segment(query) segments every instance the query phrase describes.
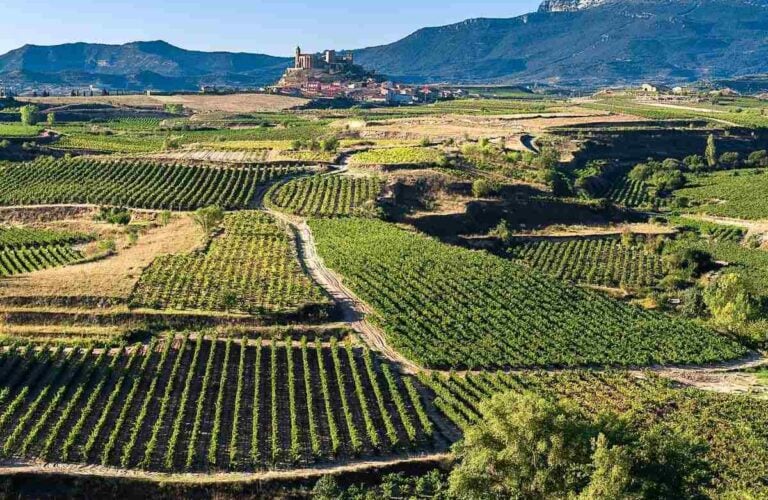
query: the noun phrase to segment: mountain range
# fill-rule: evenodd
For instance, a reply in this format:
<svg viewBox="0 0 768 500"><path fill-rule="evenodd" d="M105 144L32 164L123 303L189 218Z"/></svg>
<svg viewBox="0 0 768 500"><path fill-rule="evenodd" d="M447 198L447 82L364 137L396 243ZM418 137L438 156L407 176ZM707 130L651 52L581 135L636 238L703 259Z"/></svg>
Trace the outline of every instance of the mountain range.
<svg viewBox="0 0 768 500"><path fill-rule="evenodd" d="M537 12L506 19L473 19L446 26L422 29L394 43L354 51L356 62L398 81L513 84L536 82L581 87L634 83L647 80L666 83L726 78L768 73L768 0L545 0ZM205 85L252 87L274 83L292 59L258 54L188 51L160 41L111 45L80 43L51 46L26 45L0 56L0 85L61 87L89 85L126 89L190 90Z"/></svg>

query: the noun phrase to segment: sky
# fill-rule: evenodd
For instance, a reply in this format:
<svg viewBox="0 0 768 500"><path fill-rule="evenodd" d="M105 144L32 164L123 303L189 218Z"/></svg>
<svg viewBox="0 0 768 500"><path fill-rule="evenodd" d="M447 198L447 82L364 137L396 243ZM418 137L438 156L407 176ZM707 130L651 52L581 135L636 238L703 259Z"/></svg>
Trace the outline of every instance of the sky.
<svg viewBox="0 0 768 500"><path fill-rule="evenodd" d="M348 49L391 43L422 27L445 25L476 17L512 17L536 10L541 0L253 0L211 0L194 2L173 0L93 1L9 0L0 7L0 54L26 44L49 45L79 41L105 43L124 43L129 41L162 39L186 49L239 51L285 56L291 55L297 43L304 51L313 52L327 48Z"/></svg>

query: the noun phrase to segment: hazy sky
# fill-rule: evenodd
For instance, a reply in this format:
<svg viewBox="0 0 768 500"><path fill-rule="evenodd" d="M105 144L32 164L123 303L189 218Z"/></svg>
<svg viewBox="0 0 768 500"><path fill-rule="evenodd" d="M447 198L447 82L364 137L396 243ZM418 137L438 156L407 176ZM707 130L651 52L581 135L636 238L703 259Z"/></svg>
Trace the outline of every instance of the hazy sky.
<svg viewBox="0 0 768 500"><path fill-rule="evenodd" d="M511 17L536 10L541 0L256 0L219 1L137 0L123 2L50 0L20 1L6 0L0 6L0 54L25 44L47 45L78 41L109 43L123 43L129 41L162 39L188 49L255 52L289 56L297 43L308 51L318 51L324 48L356 48L393 42L422 27L444 25L475 17Z"/></svg>

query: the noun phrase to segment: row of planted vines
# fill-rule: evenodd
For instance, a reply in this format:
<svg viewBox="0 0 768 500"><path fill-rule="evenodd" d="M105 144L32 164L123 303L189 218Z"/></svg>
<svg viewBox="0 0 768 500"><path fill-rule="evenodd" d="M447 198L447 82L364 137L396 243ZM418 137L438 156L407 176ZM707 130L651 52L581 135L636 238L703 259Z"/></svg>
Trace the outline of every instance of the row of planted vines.
<svg viewBox="0 0 768 500"><path fill-rule="evenodd" d="M557 280L510 261L482 252L453 247L380 221L357 219L317 219L310 221L320 255L331 268L340 273L351 290L374 308L372 320L380 324L392 345L414 360L430 367L514 367L600 365L645 365L655 363L702 363L742 357L746 352L744 347L697 324L623 303Z"/></svg>
<svg viewBox="0 0 768 500"><path fill-rule="evenodd" d="M0 277L4 277L70 264L83 258L82 253L67 245L56 244L52 245L33 246L12 248L0 248Z"/></svg>
<svg viewBox="0 0 768 500"><path fill-rule="evenodd" d="M143 273L133 293L132 302L135 306L162 309L224 311L265 315L278 314L326 315L332 304L322 290L300 267L292 238L271 216L263 212L242 211L226 215L223 227L223 233L213 239L206 250L177 255L167 255L157 258Z"/></svg>
<svg viewBox="0 0 768 500"><path fill-rule="evenodd" d="M306 178L294 179L275 187L270 193L268 201L277 208L297 215L326 217L350 215L359 207L370 201L375 201L383 185L379 179L371 177L352 177L333 175L307 177Z"/></svg>
<svg viewBox="0 0 768 500"><path fill-rule="evenodd" d="M229 209L245 208L250 205L259 186L271 180L301 171L300 167L247 166L231 168L166 164L148 161L127 159L105 161L83 157L63 159L55 159L50 157L35 162L6 166L0 169L0 204L8 205L27 204L90 203L161 209L189 210L213 204Z"/></svg>
<svg viewBox="0 0 768 500"><path fill-rule="evenodd" d="M5 458L38 459L49 462L80 463L163 471L256 470L271 467L286 468L357 457L389 454L432 445L434 430L419 395L412 389L414 381L393 375L392 369L365 349L335 342L328 345L309 343L305 340L266 343L229 338L218 339L186 334L113 350L7 347L0 355L0 455Z"/></svg>
<svg viewBox="0 0 768 500"><path fill-rule="evenodd" d="M485 372L463 376L455 374L421 374L418 379L433 392L433 404L461 428L483 421L480 404L495 394L511 392L520 394L530 392L555 399L566 399L591 416L614 414L625 417L623 421L633 428L654 429L662 441L670 428L681 434L694 437L698 445L696 456L707 463L711 480L708 486L714 494L701 497L726 498L721 488L742 492L735 497L763 498L768 491L765 480L765 465L768 461L768 402L754 397L719 394L693 389L680 389L672 382L650 374L641 377L625 372L575 370L558 372L503 373Z"/></svg>
<svg viewBox="0 0 768 500"><path fill-rule="evenodd" d="M645 287L655 285L664 275L662 259L657 253L647 250L640 244L625 245L617 238L581 238L558 241L554 239L529 241L513 245L509 250L509 255L513 258L561 279L582 283L614 287Z"/></svg>

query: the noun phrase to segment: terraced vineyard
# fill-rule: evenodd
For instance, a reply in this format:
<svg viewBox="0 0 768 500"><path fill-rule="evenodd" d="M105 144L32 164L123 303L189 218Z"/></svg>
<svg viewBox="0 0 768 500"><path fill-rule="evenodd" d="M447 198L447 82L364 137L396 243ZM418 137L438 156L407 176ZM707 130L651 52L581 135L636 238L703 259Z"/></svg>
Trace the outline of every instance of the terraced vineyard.
<svg viewBox="0 0 768 500"><path fill-rule="evenodd" d="M82 252L72 248L72 244L89 240L87 235L70 232L18 227L0 227L0 277L4 277L69 264L83 258Z"/></svg>
<svg viewBox="0 0 768 500"><path fill-rule="evenodd" d="M392 147L394 148L375 149L354 154L349 159L350 165L365 166L375 166L379 165L388 166L405 166L409 165L420 166L425 166L438 164L444 155L435 149L418 147Z"/></svg>
<svg viewBox="0 0 768 500"><path fill-rule="evenodd" d="M713 173L706 176L692 176L688 187L675 191L675 197L684 197L690 200L692 207L689 211L698 213L743 219L763 219L768 218L768 205L765 201L768 197L768 169L749 171L729 171Z"/></svg>
<svg viewBox="0 0 768 500"><path fill-rule="evenodd" d="M164 309L242 312L259 315L292 315L318 317L327 316L331 302L319 287L304 273L299 264L291 236L269 215L262 212L242 211L225 216L224 233L213 240L207 250L183 255L168 255L159 257L144 271L135 288L131 301L134 306Z"/></svg>
<svg viewBox="0 0 768 500"><path fill-rule="evenodd" d="M272 189L268 195L269 203L281 210L294 214L305 216L318 216L322 217L348 215L354 213L355 208L362 206L366 202L375 200L380 192L383 185L378 178L368 177L351 177L335 175L325 175L291 180Z"/></svg>
<svg viewBox="0 0 768 500"><path fill-rule="evenodd" d="M42 459L50 462L90 464L163 471L239 471L291 467L431 446L435 432L411 380L396 376L389 366L364 349L332 342L329 346L301 341L264 344L231 339L212 339L188 335L121 349L117 352L76 349L34 349L14 347L1 355L0 455L6 458Z"/></svg>
<svg viewBox="0 0 768 500"><path fill-rule="evenodd" d="M71 203L93 203L148 208L188 210L212 204L216 204L228 209L248 207L259 185L288 174L301 171L301 167L283 167L253 166L230 168L189 166L136 160L116 160L104 161L81 157L58 160L50 158L30 163L10 165L0 169L0 205Z"/></svg>
<svg viewBox="0 0 768 500"><path fill-rule="evenodd" d="M391 344L412 359L430 367L510 367L600 365L645 365L651 363L697 363L741 357L747 352L742 346L696 324L624 304L596 293L565 284L500 258L442 244L432 239L404 231L384 222L355 219L317 219L309 222L317 240L318 251L329 267L340 273L351 290L375 309L373 320L382 326Z"/></svg>
<svg viewBox="0 0 768 500"><path fill-rule="evenodd" d="M17 248L31 246L72 244L87 241L90 237L83 234L72 232L33 228L8 226L9 227L0 227L0 247L11 248Z"/></svg>
<svg viewBox="0 0 768 500"><path fill-rule="evenodd" d="M39 458L49 461L96 464L164 471L250 470L274 467L282 468L428 446L435 432L411 380L394 375L392 369L367 350L334 342L328 346L304 341L265 344L237 339L213 339L188 335L110 352L106 351L14 348L3 354L0 376L3 386L0 396L0 454L7 458Z"/></svg>
<svg viewBox="0 0 768 500"><path fill-rule="evenodd" d="M4 277L70 264L83 258L81 252L73 249L68 245L54 244L50 245L10 248L4 247L0 248L0 276Z"/></svg>
<svg viewBox="0 0 768 500"><path fill-rule="evenodd" d="M647 205L653 202L653 199L648 192L648 187L645 183L629 180L625 176L616 181L606 194L606 197L617 204L632 208Z"/></svg>
<svg viewBox="0 0 768 500"><path fill-rule="evenodd" d="M512 258L558 278L575 282L612 287L646 287L655 285L664 275L663 263L659 254L648 251L640 244L625 245L617 238L580 238L561 241L554 239L521 242L509 248L508 252Z"/></svg>
<svg viewBox="0 0 768 500"><path fill-rule="evenodd" d="M690 389L680 390L672 382L647 374L641 379L624 372L566 371L558 373L526 373L510 374L485 372L466 376L434 374L422 374L419 379L431 388L435 396L433 403L458 425L464 427L481 420L480 403L501 392L525 393L530 392L550 397L567 399L589 414L614 413L625 416L632 427L665 428L676 429L684 435L696 436L706 446L696 455L708 464L708 476L714 480L706 485L710 492L706 497L722 498L724 490L744 490L744 498L762 498L768 491L765 481L765 465L768 461L768 402L761 399L738 395L725 395Z"/></svg>
<svg viewBox="0 0 768 500"><path fill-rule="evenodd" d="M39 126L30 125L0 123L0 139L5 138L33 138L39 135L42 130Z"/></svg>

